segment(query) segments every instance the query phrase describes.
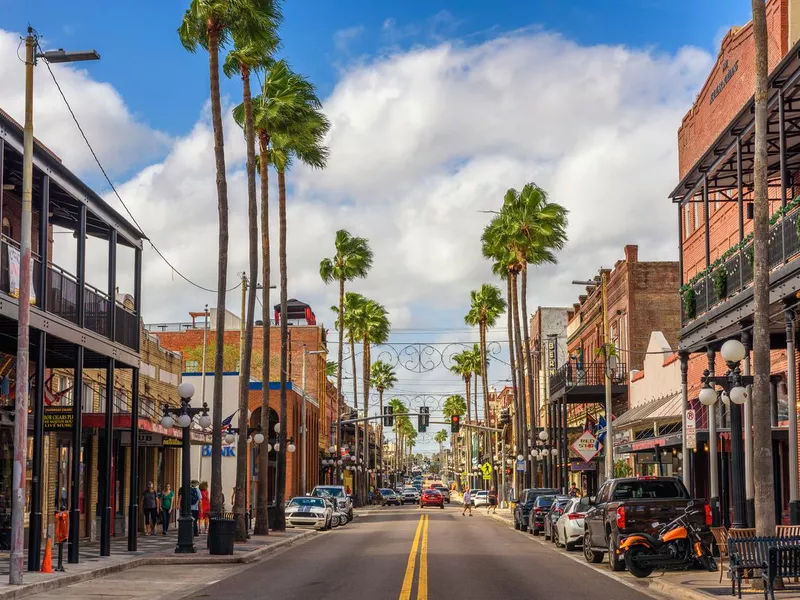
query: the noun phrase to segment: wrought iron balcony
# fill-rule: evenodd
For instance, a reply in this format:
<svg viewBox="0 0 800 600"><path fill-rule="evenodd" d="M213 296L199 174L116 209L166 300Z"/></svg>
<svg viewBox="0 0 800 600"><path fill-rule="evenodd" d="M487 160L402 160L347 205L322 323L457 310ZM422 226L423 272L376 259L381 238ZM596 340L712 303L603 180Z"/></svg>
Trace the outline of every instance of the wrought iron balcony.
<svg viewBox="0 0 800 600"><path fill-rule="evenodd" d="M116 312L116 329L113 341L136 350L139 323L136 315L115 300L113 303L107 294L90 285L85 284L84 304L85 308L84 328L110 339L110 310L113 305ZM78 321L78 283L76 277L50 262L47 266L46 287L47 311L77 325ZM17 283L19 270L17 261L9 261L9 248L17 252L17 247L4 238L0 243L0 292L11 295L12 275ZM38 256L33 255L33 289L36 299L32 306L41 307L42 292L40 283L41 261Z"/></svg>
<svg viewBox="0 0 800 600"><path fill-rule="evenodd" d="M604 386L606 379L604 362L594 362L586 364L578 363L574 360L570 360L559 368L555 373L550 376L550 391L551 395L565 389L569 390L575 388L593 386ZM627 377L627 368L623 362L618 362L617 367L611 374L611 380L613 385L625 384Z"/></svg>
<svg viewBox="0 0 800 600"><path fill-rule="evenodd" d="M747 240L720 264L699 276L681 291L682 324L686 325L707 313L715 307L731 300L751 285L753 280L753 240ZM800 206L795 206L770 226L768 241L768 258L770 271L798 258L800 251L800 238L798 234L798 218L800 214Z"/></svg>

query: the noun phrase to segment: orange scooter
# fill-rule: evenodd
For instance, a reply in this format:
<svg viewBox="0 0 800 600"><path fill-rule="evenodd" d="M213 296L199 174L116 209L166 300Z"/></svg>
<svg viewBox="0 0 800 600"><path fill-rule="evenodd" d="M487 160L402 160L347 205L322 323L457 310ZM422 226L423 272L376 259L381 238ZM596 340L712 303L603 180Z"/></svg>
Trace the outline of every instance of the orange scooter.
<svg viewBox="0 0 800 600"><path fill-rule="evenodd" d="M696 564L713 573L717 570L717 564L708 546L701 535L701 528L689 520L689 516L702 513L696 510L692 502L688 504L683 514L665 524L653 523L658 535L643 533L632 534L624 538L620 544L620 551L624 553L625 563L628 571L638 578L648 577L655 569L663 570L670 569L678 570L691 568Z"/></svg>

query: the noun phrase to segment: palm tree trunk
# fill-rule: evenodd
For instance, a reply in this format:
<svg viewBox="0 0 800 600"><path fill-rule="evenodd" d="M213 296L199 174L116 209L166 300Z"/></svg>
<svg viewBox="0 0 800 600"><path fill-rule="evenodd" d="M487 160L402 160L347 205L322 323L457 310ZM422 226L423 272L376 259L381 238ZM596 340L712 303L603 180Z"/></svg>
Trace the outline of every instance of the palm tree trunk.
<svg viewBox="0 0 800 600"><path fill-rule="evenodd" d="M753 427L755 504L756 534L762 536L773 536L776 521L774 495L771 417L769 403L769 381L770 369L768 238L769 207L767 183L767 103L768 99L767 32L765 5L763 0L752 0L755 47L756 82L755 87L755 145L754 190L754 300L753 371L754 375L753 396Z"/></svg>
<svg viewBox="0 0 800 600"><path fill-rule="evenodd" d="M522 317L523 351L527 373L527 389L528 407L530 418L532 435L536 435L536 428L539 418L539 407L536 395L534 392L534 386L533 367L531 353L527 304L527 264L523 264L521 275L521 300L520 298ZM532 462L528 460L528 455L525 454L526 462L529 466L530 480L530 486L536 487L534 467Z"/></svg>
<svg viewBox="0 0 800 600"><path fill-rule="evenodd" d="M369 337L365 333L363 341L362 372L363 384L363 401L364 407L363 414L364 418L368 416L368 402L370 382L370 348ZM362 472L357 472L362 481L362 503L366 502L368 498L367 491L367 480L369 460L368 461L369 441L369 428L368 421L364 421L364 447L362 455L364 463Z"/></svg>
<svg viewBox="0 0 800 600"><path fill-rule="evenodd" d="M514 330L516 351L517 381L519 384L520 400L519 404L521 416L520 423L521 428L518 433L517 447L523 456L528 456L527 441L527 418L526 414L527 410L525 389L524 366L523 354L520 323L519 304L518 299L516 273L513 273L511 277L511 291L512 309L514 321Z"/></svg>
<svg viewBox="0 0 800 600"><path fill-rule="evenodd" d="M509 272L506 277L507 289L507 300L508 304L507 313L507 318L508 338L511 376L511 380L514 393L512 401L514 406L514 412L515 416L512 437L512 445L519 445L520 432L523 431L520 407L519 388L516 370L515 348L513 330L512 292L511 273ZM518 479L519 477L518 472L514 468L514 486L517 490L521 489Z"/></svg>
<svg viewBox="0 0 800 600"><path fill-rule="evenodd" d="M280 326L281 340L280 369L280 428L279 437L280 449L278 456L276 490L276 531L285 531L285 524L284 501L286 484L287 422L288 415L287 406L288 348L288 334L287 311L288 297L287 293L288 285L286 249L287 238L285 173L278 170L279 206L279 259L280 281Z"/></svg>
<svg viewBox="0 0 800 600"><path fill-rule="evenodd" d="M378 441L380 450L381 464L378 464L376 454L376 469L381 470L380 485L383 485L383 440L383 402L383 388L379 388L379 416L378 433L379 439Z"/></svg>
<svg viewBox="0 0 800 600"><path fill-rule="evenodd" d="M245 334L243 354L241 358L239 385L239 434L237 447L236 489L234 511L237 516L236 533L236 541L246 541L248 534L246 515L247 499L248 414L249 406L249 386L253 339L254 317L258 277L258 214L255 163L255 137L249 71L246 67L242 67L243 101L245 117L246 166L247 178L248 212L249 287L247 298L247 310L245 318Z"/></svg>
<svg viewBox="0 0 800 600"><path fill-rule="evenodd" d="M472 437L471 430L467 429L464 436L465 440L466 451L465 455L466 459L466 470L468 479L471 480L472 458ZM466 421L468 424L471 420L471 373L468 376L464 378L465 383L466 401Z"/></svg>
<svg viewBox="0 0 800 600"><path fill-rule="evenodd" d="M259 137L261 204L261 238L262 260L262 307L263 337L261 377L262 381L261 414L261 427L265 440L259 449L258 487L255 528L254 533L260 535L268 535L268 485L269 455L267 451L268 439L270 435L269 426L270 407L269 398L270 364L270 280L271 276L270 265L269 217L268 208L268 164L267 159L268 137L266 132L261 131Z"/></svg>
<svg viewBox="0 0 800 600"><path fill-rule="evenodd" d="M350 333L351 360L353 372L353 384L354 406L357 418L358 416L358 387L355 351L355 341ZM360 439L359 422L354 423L355 437L354 439L355 447L350 455L357 458L359 455L359 445ZM360 500L360 487L357 483L356 471L351 470L354 486L352 491L355 498ZM351 461L351 467L356 463ZM344 317L341 315L340 320Z"/></svg>
<svg viewBox="0 0 800 600"><path fill-rule="evenodd" d="M488 372L486 354L486 322L482 321L479 326L480 334L481 370L482 389L484 398L484 404L486 413L484 419L487 426L489 421L488 408L489 387L488 384ZM494 467L494 449L490 433L487 431L488 450L489 462L492 467L492 487L497 488L497 471Z"/></svg>
<svg viewBox="0 0 800 600"><path fill-rule="evenodd" d="M341 427L339 423L343 409L342 402L343 397L342 388L343 348L344 342L344 327L343 323L344 313L344 304L345 278L339 280L339 308L338 312L339 318L337 371L336 382L337 405L335 437L336 439L336 456L337 462L341 457ZM341 473L341 467L337 465L334 470L337 476ZM335 481L338 483L340 480L338 476Z"/></svg>
<svg viewBox="0 0 800 600"><path fill-rule="evenodd" d="M215 345L214 379L212 409L212 447L210 500L212 512L223 512L222 470L222 434L221 430L223 390L225 314L227 278L229 233L228 228L228 205L223 126L222 122L219 80L219 32L218 23L211 21L208 26L207 35L208 41L210 94L215 161L219 227L218 238L218 270Z"/></svg>

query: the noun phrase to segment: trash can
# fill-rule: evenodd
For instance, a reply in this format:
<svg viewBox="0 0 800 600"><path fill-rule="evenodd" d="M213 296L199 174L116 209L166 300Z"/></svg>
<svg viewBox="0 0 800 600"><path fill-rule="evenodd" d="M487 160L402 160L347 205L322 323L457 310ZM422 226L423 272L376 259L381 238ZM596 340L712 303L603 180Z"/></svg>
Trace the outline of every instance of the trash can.
<svg viewBox="0 0 800 600"><path fill-rule="evenodd" d="M217 513L211 515L209 519L209 526L207 540L210 555L230 555L234 554L234 544L236 521L234 513Z"/></svg>

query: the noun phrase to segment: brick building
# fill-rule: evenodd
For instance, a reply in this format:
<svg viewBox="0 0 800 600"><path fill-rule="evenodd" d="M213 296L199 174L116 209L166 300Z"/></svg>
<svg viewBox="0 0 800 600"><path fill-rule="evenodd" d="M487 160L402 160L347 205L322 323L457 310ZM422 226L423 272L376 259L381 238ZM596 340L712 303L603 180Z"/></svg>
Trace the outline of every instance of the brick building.
<svg viewBox="0 0 800 600"><path fill-rule="evenodd" d="M567 361L549 377L548 433L551 441L556 441L560 453L552 468L550 485L568 487L572 471L584 474L584 490L594 491L601 480L603 457L598 455L590 465L571 455L570 444L583 432L586 422L598 423L601 415L605 416L605 362L601 351L604 346L602 287L598 276L597 285L589 286L567 313ZM628 409L628 370L642 369L651 331L662 331L667 340L676 343L680 321L680 311L678 295L679 265L674 262L648 262L638 260L638 246L628 244L624 249L624 259L617 261L608 275L606 308L610 340L617 355L618 365L612 376L612 403L614 416L619 416Z"/></svg>
<svg viewBox="0 0 800 600"><path fill-rule="evenodd" d="M731 29L722 41L717 61L678 131L679 183L669 196L678 207L682 317L679 345L688 391L682 403L698 412L697 452L684 452L683 470L694 493L711 498L717 521L730 522L732 509L728 507L733 476L728 458L732 452L745 454L746 522L753 524L754 487L752 481L752 401L742 410L724 407L719 401L710 411L697 403L703 369L722 371L726 367L717 355L722 342L737 337L749 348L753 309L751 213L754 151L754 47L752 22ZM800 239L797 231L800 184L800 138L797 133L798 119L795 108L800 91L800 45L800 0L771 0L767 2L769 88L768 107L768 172L770 207L769 262L771 333L771 372L774 376L770 398L753 400L769 406L773 425L773 447L777 519L788 520L790 503L796 508L792 522L800 522L800 499L790 497L789 462L797 451L795 439L789 442L785 422L795 418L796 389L786 389L787 367L796 368L796 361L785 341L798 335L795 321L796 295L800 287ZM744 427L744 440L730 431Z"/></svg>

